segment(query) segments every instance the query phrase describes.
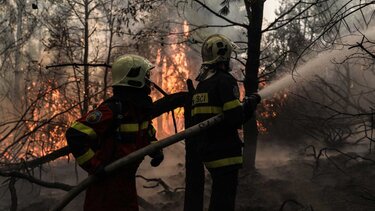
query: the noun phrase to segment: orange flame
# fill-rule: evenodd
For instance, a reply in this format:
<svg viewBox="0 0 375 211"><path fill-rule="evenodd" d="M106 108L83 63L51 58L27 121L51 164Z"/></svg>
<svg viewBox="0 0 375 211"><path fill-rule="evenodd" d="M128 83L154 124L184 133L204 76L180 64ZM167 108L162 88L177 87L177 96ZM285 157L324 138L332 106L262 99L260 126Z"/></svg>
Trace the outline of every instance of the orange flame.
<svg viewBox="0 0 375 211"><path fill-rule="evenodd" d="M161 48L157 50L156 62L157 68L156 75L153 75L153 80L158 84L168 93L175 93L181 91L186 90L186 80L189 76L189 71L186 53L188 49L187 45L183 43L179 43L176 37L169 37L169 42L174 44L169 45L163 49ZM170 112L158 118L154 123L154 125L157 129L159 138L162 137L173 134L174 132L174 128ZM174 111L176 119L177 125L177 130L182 130L184 126L183 108L179 108ZM185 21L182 27L183 38L187 39L189 35L189 27L186 21ZM154 93L152 94L153 100L161 97L160 94ZM171 31L173 33L178 33L181 29L176 28Z"/></svg>
<svg viewBox="0 0 375 211"><path fill-rule="evenodd" d="M0 137L3 141L0 143L0 147L3 153L2 160L7 162L12 161L27 160L43 156L59 148L66 146L65 138L64 134L67 126L75 119L78 112L63 112L70 109L73 105L66 100L59 88L57 81L51 80L39 80L38 82L34 81L29 83L25 88L27 94L23 101L26 106L26 112L18 123L14 125L16 131L6 137Z"/></svg>
<svg viewBox="0 0 375 211"><path fill-rule="evenodd" d="M278 93L275 93L272 99L263 99L261 103L257 110L259 114L259 118L257 121L258 129L261 134L265 134L269 133L267 128L271 125L272 125L272 120L278 117L280 110L280 108L284 105L286 101L288 96L286 92L286 91ZM264 82L260 83L260 87L265 87L268 85Z"/></svg>

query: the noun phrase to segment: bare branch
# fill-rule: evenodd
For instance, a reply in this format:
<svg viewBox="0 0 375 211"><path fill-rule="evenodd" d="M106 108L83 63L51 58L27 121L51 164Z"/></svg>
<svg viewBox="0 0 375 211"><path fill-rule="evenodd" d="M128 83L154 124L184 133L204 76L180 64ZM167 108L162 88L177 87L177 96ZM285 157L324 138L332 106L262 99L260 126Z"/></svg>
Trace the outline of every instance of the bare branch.
<svg viewBox="0 0 375 211"><path fill-rule="evenodd" d="M66 184L55 182L48 182L37 179L34 177L30 175L23 174L19 172L14 171L10 172L6 172L0 171L0 176L6 177L19 178L24 179L32 183L34 183L42 186L48 188L65 190L66 191L72 190L71 189L74 187Z"/></svg>
<svg viewBox="0 0 375 211"><path fill-rule="evenodd" d="M247 29L249 27L245 24L241 24L233 21L214 11L210 8L204 3L198 0L194 0L194 2L196 2L204 8L206 9L213 14L218 17L234 25L239 26L240 26Z"/></svg>
<svg viewBox="0 0 375 211"><path fill-rule="evenodd" d="M105 64L106 63L102 64L90 64L74 63L65 63L67 64L62 64L50 65L46 66L46 69L57 67L74 66L72 67L84 66L99 67L107 67L111 68L111 65Z"/></svg>

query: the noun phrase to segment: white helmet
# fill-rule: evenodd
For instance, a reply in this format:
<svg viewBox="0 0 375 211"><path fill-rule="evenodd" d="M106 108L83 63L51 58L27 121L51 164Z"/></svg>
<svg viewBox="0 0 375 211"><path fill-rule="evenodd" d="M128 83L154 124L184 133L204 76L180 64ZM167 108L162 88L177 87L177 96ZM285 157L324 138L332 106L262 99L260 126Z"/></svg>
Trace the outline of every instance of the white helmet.
<svg viewBox="0 0 375 211"><path fill-rule="evenodd" d="M201 53L202 58L204 66L205 65L210 64L214 64L218 62L226 62L230 61L232 50L233 48L232 43L228 38L223 35L219 34L215 34L210 36L203 42Z"/></svg>
<svg viewBox="0 0 375 211"><path fill-rule="evenodd" d="M146 83L146 78L149 79L150 75L150 70L155 67L146 59L140 56L131 54L126 54L116 59L112 65L112 86L125 86L139 88L143 88Z"/></svg>

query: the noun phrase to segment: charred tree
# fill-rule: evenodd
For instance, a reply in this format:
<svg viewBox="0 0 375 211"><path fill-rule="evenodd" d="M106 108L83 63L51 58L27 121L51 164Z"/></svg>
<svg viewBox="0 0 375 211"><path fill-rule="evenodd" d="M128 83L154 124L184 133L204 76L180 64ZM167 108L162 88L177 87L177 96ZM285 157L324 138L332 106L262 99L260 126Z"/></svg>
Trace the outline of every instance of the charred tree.
<svg viewBox="0 0 375 211"><path fill-rule="evenodd" d="M245 69L245 94L247 95L258 92L258 75L260 64L260 57L261 51L260 51L262 35L262 27L263 15L264 1L256 0L245 0L244 2L246 7L247 15L249 20L249 24L247 28L247 45L248 43L247 57ZM256 118L255 113L253 117L243 126L244 132L244 143L245 143L243 152L244 156L244 169L246 173L255 169L255 162L257 143L258 132Z"/></svg>

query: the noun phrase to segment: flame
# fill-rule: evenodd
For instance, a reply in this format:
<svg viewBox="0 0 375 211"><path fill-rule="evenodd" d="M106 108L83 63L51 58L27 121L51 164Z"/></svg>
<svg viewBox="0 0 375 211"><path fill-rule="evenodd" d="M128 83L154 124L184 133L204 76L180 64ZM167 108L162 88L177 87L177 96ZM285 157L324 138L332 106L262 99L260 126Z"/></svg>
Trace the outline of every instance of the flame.
<svg viewBox="0 0 375 211"><path fill-rule="evenodd" d="M286 101L288 97L287 93L287 89L283 91L278 93L275 93L271 99L264 99L258 107L257 111L259 115L257 122L258 129L261 134L265 134L269 133L267 128L272 125L272 121L278 117L280 110L285 104ZM262 88L266 87L268 85L266 82L262 82L259 87Z"/></svg>
<svg viewBox="0 0 375 211"><path fill-rule="evenodd" d="M29 143L26 154L32 157L39 157L49 153L59 148L66 146L65 138L64 133L65 135L66 126L70 125L77 117L74 113L67 113L63 115L60 115L63 111L68 110L72 106L62 95L61 90L54 88L58 85L56 81L48 81L46 85L44 83L45 89L42 94L39 90L37 95L30 94L30 96L39 96L44 95L43 99L38 102L33 111L32 116L32 121L26 122L27 130L33 134L29 138ZM32 84L29 90L34 91L41 88L35 83ZM30 101L35 101L35 99L27 99ZM61 124L65 124L65 127L62 127Z"/></svg>
<svg viewBox="0 0 375 211"><path fill-rule="evenodd" d="M21 160L28 160L43 156L55 150L66 146L65 137L64 135L67 127L76 119L79 113L78 108L73 110L73 112L64 112L73 108L73 103L69 103L67 96L62 93L63 89L59 86L57 80L44 80L36 80L26 85L25 89L27 93L23 99L23 103L25 104L25 113L17 124L13 124L16 130L8 136L4 137L0 137L1 142L0 147L2 153L1 161L7 162L11 161L18 162Z"/></svg>
<svg viewBox="0 0 375 211"><path fill-rule="evenodd" d="M188 47L185 43L180 43L176 36L172 36L167 39L172 44L165 47L157 49L156 63L157 69L156 74L153 75L153 81L160 85L164 91L168 93L174 93L186 90L186 80L189 76L188 60L186 54ZM154 123L155 128L157 128L158 134L158 138L164 137L170 135L174 133L174 126L171 113L167 113L158 118ZM183 108L179 108L174 110L177 126L177 130L182 130L184 126ZM182 29L183 39L185 40L189 37L189 27L186 21L185 21L181 29L177 28L172 29L170 33L179 33ZM162 96L158 93L153 92L152 96L154 101Z"/></svg>
<svg viewBox="0 0 375 211"><path fill-rule="evenodd" d="M25 88L26 96L23 100L26 106L31 108L26 114L22 121L22 125L16 129L21 132L12 133L6 137L0 137L4 141L0 142L0 149L6 149L9 144L18 141L14 146L4 151L0 160L6 162L17 162L41 157L55 150L66 146L65 135L66 128L80 116L79 106L72 109L77 102L77 97L72 96L76 87L76 83L81 83L80 79L70 78L67 81L74 80L74 84L59 88L58 78L55 80L35 77L31 79L26 84ZM186 80L189 76L188 60L186 54L188 50L188 46L171 36L168 42L176 44L167 45L163 48L157 49L156 64L156 74L153 74L153 80L168 93L175 93L181 91L186 90ZM174 133L174 128L171 113L166 113L153 122L158 132L158 137L167 136ZM183 108L179 108L174 110L178 130L182 130L184 126ZM182 27L173 29L171 32L175 33L180 31L184 40L188 39L189 33L189 28L187 22L183 23ZM153 101L162 97L160 93L153 91L152 95ZM97 104L101 102L101 98L91 100ZM90 90L101 86L90 86ZM99 90L92 90L92 94Z"/></svg>
<svg viewBox="0 0 375 211"><path fill-rule="evenodd" d="M283 106L288 96L287 94L287 90L280 93L275 93L272 99L263 99L260 104L257 108L257 112L259 115L257 121L257 127L260 134L266 134L270 131L268 131L268 127L272 124L272 120L277 118L279 114L279 108ZM245 96L245 89L243 85L239 83L240 95L240 99L243 99ZM265 88L268 84L264 81L263 81L259 83L259 87L260 89Z"/></svg>

